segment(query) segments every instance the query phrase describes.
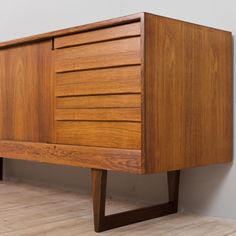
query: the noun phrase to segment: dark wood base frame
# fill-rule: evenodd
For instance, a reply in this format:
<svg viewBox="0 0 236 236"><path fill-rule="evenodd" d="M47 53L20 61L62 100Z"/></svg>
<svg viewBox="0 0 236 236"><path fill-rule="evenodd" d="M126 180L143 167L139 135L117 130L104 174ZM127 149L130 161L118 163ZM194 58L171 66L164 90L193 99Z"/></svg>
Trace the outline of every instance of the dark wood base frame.
<svg viewBox="0 0 236 236"><path fill-rule="evenodd" d="M3 158L0 158L0 180L3 180Z"/></svg>
<svg viewBox="0 0 236 236"><path fill-rule="evenodd" d="M92 179L93 199L94 221L95 232L100 232L119 227L151 219L175 213L177 213L178 209L178 198L179 188L180 170L167 172L168 178L168 184L169 202L163 204L137 209L115 214L105 216L106 189L107 181L107 170L92 169Z"/></svg>

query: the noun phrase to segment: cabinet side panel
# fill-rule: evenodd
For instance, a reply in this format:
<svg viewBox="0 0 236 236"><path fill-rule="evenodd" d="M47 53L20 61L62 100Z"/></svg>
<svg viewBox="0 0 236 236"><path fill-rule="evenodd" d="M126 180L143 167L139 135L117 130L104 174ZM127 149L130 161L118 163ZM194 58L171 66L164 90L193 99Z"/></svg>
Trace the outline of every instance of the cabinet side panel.
<svg viewBox="0 0 236 236"><path fill-rule="evenodd" d="M232 158L232 38L231 33L210 28L152 15L147 14L145 21L145 47L146 51L145 64L145 137L146 139L145 148L146 173L172 170L218 163L229 162Z"/></svg>
<svg viewBox="0 0 236 236"><path fill-rule="evenodd" d="M43 42L8 48L0 50L0 107L1 111L0 122L0 139L22 141L49 142L52 138L53 111L52 108L53 104L51 58L51 40Z"/></svg>

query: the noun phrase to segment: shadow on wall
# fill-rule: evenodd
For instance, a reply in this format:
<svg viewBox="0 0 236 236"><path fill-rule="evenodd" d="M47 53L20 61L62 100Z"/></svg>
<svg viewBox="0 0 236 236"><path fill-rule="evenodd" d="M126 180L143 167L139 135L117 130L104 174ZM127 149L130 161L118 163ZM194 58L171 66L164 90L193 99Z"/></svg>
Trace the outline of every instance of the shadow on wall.
<svg viewBox="0 0 236 236"><path fill-rule="evenodd" d="M180 199L180 207L183 211L207 215L216 216L229 217L236 218L235 214L236 210L236 206L228 205L227 202L232 203L231 199L236 197L235 189L230 189L230 185L231 185L229 181L231 177L232 171L233 163L229 164L217 165L206 167L202 167L191 169L186 169L181 172Z"/></svg>
<svg viewBox="0 0 236 236"><path fill-rule="evenodd" d="M26 161L12 160L4 160L4 179L10 180L25 181L38 184L42 184L46 186L87 193L91 194L91 180L90 169L85 169L74 167L55 165L44 164ZM114 172L108 172L108 189L107 193L110 198L124 198L130 201L136 200L144 203L151 204L166 202L167 198L167 177L165 173L150 175L138 175Z"/></svg>
<svg viewBox="0 0 236 236"><path fill-rule="evenodd" d="M190 212L208 215L217 216L230 217L235 218L236 206L232 206L232 202L236 197L235 189L231 188L232 175L235 171L231 171L233 164L214 165L213 166L190 169L181 171L180 192L180 211ZM5 160L4 165L4 179L30 182L33 184L41 184L50 187L91 194L91 181L90 170L74 167L55 165L42 164L33 162L13 160ZM135 200L141 203L153 204L167 201L167 179L165 173L149 175L136 175L124 173L108 172L108 197L126 200L131 202Z"/></svg>

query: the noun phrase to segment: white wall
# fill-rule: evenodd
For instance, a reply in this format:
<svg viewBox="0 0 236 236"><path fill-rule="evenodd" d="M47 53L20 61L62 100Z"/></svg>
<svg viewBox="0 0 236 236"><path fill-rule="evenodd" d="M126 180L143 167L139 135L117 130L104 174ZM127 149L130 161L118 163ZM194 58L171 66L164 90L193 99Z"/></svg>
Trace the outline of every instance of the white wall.
<svg viewBox="0 0 236 236"><path fill-rule="evenodd" d="M196 1L182 0L147 0L143 1L139 0L134 1L128 0L111 1L107 0L94 1L90 0L83 1L79 0L42 0L38 1L26 0L2 0L0 10L0 41L2 41L77 25L144 11L188 21L207 25L231 31L236 34L236 4L235 0L220 1L218 0L200 0ZM184 210L208 215L228 217L236 218L236 163L192 169L182 171L180 193L180 204ZM90 176L89 170L68 167L39 164L21 161L6 160L5 163L5 174L6 178L21 179L66 188L86 191L90 191ZM128 197L130 199L136 198L144 201L155 202L163 201L166 197L166 180L164 174L145 176L138 176L126 174L112 173L109 179L109 190L112 195Z"/></svg>

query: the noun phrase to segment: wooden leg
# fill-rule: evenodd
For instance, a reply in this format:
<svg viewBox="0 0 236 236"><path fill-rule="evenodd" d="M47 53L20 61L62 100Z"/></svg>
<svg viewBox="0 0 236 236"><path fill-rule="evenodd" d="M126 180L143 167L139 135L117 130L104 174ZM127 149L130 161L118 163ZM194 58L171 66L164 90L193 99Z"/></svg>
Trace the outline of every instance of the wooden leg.
<svg viewBox="0 0 236 236"><path fill-rule="evenodd" d="M0 180L3 180L3 158L0 158Z"/></svg>
<svg viewBox="0 0 236 236"><path fill-rule="evenodd" d="M168 188L169 198L169 202L172 202L175 208L176 212L178 211L178 205L179 189L180 172L181 171L169 171L171 172L167 172L168 180Z"/></svg>
<svg viewBox="0 0 236 236"><path fill-rule="evenodd" d="M106 195L107 175L107 171L105 170L98 170L92 169L92 177L93 201L94 221L95 232L100 232L103 227L104 220L105 214L105 207Z"/></svg>
<svg viewBox="0 0 236 236"><path fill-rule="evenodd" d="M179 183L180 171L174 171L168 172L168 182L169 198L169 202L162 204L157 205L128 211L120 213L105 216L106 189L107 179L107 171L105 170L92 169L93 198L94 221L95 231L100 232L111 229L151 219L175 213L178 211L178 197Z"/></svg>

